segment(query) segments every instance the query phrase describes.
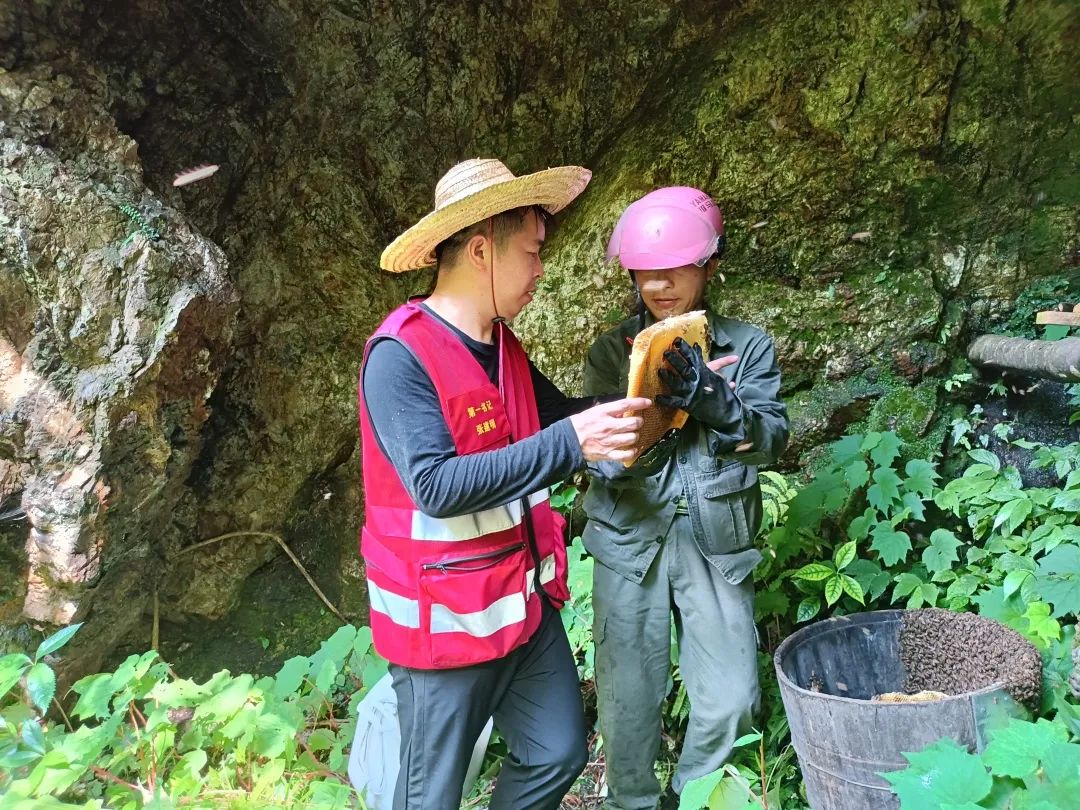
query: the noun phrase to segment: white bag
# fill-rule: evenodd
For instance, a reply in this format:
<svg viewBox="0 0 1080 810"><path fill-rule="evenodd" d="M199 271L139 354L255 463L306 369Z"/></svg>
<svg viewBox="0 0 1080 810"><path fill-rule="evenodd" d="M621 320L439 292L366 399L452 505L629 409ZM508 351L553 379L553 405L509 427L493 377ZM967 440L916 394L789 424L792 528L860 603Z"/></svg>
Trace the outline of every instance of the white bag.
<svg viewBox="0 0 1080 810"><path fill-rule="evenodd" d="M369 810L391 810L400 763L400 729L397 714L396 694L392 687L392 676L387 674L377 682L359 704L356 730L349 757L348 772L350 781L364 799ZM489 718L474 747L465 778L462 795L467 796L478 776L493 727L493 721Z"/></svg>

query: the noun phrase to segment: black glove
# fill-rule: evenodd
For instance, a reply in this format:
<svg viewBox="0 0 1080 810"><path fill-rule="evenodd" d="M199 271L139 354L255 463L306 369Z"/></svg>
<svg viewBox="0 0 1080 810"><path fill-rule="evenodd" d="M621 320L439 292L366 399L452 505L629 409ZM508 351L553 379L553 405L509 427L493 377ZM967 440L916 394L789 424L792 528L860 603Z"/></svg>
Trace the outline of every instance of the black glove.
<svg viewBox="0 0 1080 810"><path fill-rule="evenodd" d="M704 425L734 437L742 433L743 410L741 402L731 389L725 378L707 367L700 346L691 346L681 338L676 338L671 348L663 356L672 369L660 368L657 375L672 393L655 396L655 402L659 405L680 408Z"/></svg>

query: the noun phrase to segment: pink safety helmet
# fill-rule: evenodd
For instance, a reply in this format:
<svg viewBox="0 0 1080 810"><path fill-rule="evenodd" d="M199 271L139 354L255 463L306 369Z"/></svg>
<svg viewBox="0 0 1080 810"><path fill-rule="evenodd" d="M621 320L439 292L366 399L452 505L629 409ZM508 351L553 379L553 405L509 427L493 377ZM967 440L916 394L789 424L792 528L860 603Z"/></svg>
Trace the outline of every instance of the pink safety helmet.
<svg viewBox="0 0 1080 810"><path fill-rule="evenodd" d="M607 248L607 261L617 258L626 270L660 270L695 264L703 267L711 256L724 250L724 229L722 213L708 194L692 187L674 186L659 189L649 193L626 208L615 227Z"/></svg>

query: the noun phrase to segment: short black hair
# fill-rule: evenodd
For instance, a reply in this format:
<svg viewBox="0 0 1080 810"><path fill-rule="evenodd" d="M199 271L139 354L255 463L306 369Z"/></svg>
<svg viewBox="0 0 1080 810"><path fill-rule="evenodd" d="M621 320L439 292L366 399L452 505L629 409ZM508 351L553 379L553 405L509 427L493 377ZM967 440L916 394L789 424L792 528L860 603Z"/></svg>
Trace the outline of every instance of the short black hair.
<svg viewBox="0 0 1080 810"><path fill-rule="evenodd" d="M492 220L491 227L496 246L502 247L508 239L521 229L529 213L533 211L542 222L547 218L547 212L538 204L513 208L497 214L490 218ZM484 219L459 231L438 244L434 250L438 266L455 260L468 241L475 235L488 235L488 219Z"/></svg>

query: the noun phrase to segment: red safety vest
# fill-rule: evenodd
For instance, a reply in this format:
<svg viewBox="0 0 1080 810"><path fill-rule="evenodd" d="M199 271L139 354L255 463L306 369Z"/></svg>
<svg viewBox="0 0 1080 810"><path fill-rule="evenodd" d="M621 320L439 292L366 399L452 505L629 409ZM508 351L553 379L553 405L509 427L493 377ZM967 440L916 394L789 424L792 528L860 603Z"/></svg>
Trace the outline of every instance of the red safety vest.
<svg viewBox="0 0 1080 810"><path fill-rule="evenodd" d="M365 522L360 550L365 561L373 639L376 650L392 663L415 668L434 669L463 666L498 659L527 641L540 625L542 596L535 592L535 566L520 500L474 513L436 519L417 508L374 437L361 388L359 403L365 497ZM538 432L539 421L527 358L516 337L500 323L500 387L496 387L457 336L413 301L393 311L367 342L364 359L377 339L394 338L409 348L433 381L446 422L459 455L496 450ZM563 518L550 507L546 489L528 497L540 564L539 581L557 607L568 598Z"/></svg>

